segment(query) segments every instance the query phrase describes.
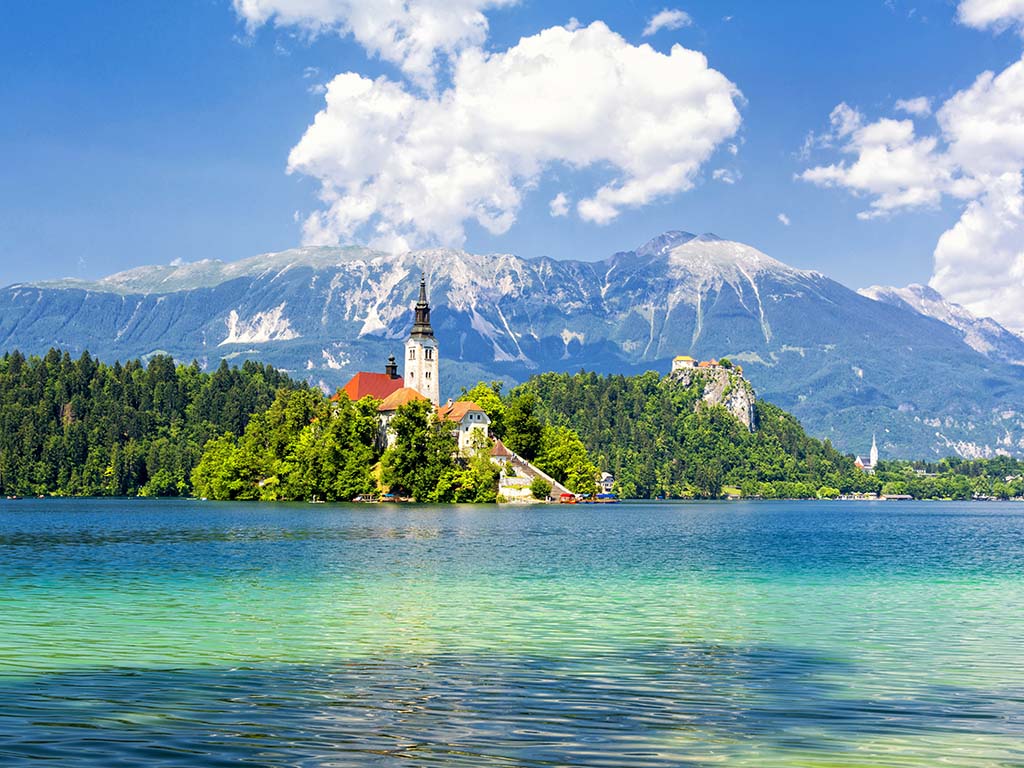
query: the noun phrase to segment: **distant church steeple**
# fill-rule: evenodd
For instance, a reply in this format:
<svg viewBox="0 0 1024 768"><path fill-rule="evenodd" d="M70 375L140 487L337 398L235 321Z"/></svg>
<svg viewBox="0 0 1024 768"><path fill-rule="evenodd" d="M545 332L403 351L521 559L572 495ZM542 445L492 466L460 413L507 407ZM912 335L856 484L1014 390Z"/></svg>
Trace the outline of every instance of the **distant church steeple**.
<svg viewBox="0 0 1024 768"><path fill-rule="evenodd" d="M878 461L878 450L875 435L873 434L872 444L869 455L870 465L873 469L877 465Z"/></svg>
<svg viewBox="0 0 1024 768"><path fill-rule="evenodd" d="M415 306L415 316L410 336L406 343L405 376L405 386L414 389L430 401L436 406L440 406L439 385L439 350L430 321L430 306L428 302L425 275L421 275L418 300Z"/></svg>

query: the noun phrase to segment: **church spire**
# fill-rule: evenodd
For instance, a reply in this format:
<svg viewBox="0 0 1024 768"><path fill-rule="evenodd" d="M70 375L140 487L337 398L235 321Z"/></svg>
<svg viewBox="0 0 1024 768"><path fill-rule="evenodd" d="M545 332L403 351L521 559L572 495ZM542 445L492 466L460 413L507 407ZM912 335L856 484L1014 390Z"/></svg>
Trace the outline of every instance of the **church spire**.
<svg viewBox="0 0 1024 768"><path fill-rule="evenodd" d="M870 461L872 468L876 465L878 461L878 450L875 436L873 433L872 444L869 456Z"/></svg>
<svg viewBox="0 0 1024 768"><path fill-rule="evenodd" d="M433 338L434 334L430 322L430 307L427 297L425 275L421 273L421 278L419 290L419 297L415 309L415 318L411 333L411 337L416 338Z"/></svg>

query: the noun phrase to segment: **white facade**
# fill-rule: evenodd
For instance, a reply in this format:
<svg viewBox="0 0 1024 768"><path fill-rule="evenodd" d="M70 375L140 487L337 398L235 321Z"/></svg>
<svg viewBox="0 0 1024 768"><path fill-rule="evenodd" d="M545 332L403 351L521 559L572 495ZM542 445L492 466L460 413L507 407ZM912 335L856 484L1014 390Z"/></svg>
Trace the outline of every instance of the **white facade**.
<svg viewBox="0 0 1024 768"><path fill-rule="evenodd" d="M414 389L433 403L435 407L439 406L439 351L437 341L432 337L411 337L406 341L405 350L405 361L404 378L405 386Z"/></svg>
<svg viewBox="0 0 1024 768"><path fill-rule="evenodd" d="M458 429L458 444L460 452L469 455L476 446L481 445L488 439L490 420L486 413L482 410L470 410L463 416Z"/></svg>

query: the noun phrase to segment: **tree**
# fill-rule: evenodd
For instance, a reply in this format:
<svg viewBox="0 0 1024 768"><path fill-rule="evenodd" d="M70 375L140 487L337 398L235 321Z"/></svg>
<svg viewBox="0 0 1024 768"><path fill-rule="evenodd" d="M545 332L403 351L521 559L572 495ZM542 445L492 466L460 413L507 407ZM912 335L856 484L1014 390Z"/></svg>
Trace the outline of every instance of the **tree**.
<svg viewBox="0 0 1024 768"><path fill-rule="evenodd" d="M531 481L530 488L533 497L540 500L544 500L549 498L552 490L552 484L541 477L537 476Z"/></svg>
<svg viewBox="0 0 1024 768"><path fill-rule="evenodd" d="M393 446L386 451L383 458L383 480L393 493L410 496L419 501L442 501L449 500L441 497L449 491L453 483L451 478L446 476L455 471L456 440L449 425L439 420L428 401L417 400L399 408L389 424L396 437Z"/></svg>
<svg viewBox="0 0 1024 768"><path fill-rule="evenodd" d="M576 432L567 427L544 426L542 430L541 449L535 464L546 473L575 493L591 494L595 492L597 469L590 460L586 449Z"/></svg>
<svg viewBox="0 0 1024 768"><path fill-rule="evenodd" d="M529 392L512 395L505 410L504 419L504 440L508 448L531 462L540 451L543 432L543 424L537 414L539 403L537 396Z"/></svg>

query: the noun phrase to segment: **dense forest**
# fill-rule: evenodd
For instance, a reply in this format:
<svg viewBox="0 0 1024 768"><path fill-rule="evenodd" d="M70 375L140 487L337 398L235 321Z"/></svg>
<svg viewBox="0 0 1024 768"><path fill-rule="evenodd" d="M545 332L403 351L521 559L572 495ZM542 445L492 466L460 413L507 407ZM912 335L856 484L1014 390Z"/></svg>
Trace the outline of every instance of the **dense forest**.
<svg viewBox="0 0 1024 768"><path fill-rule="evenodd" d="M763 400L756 403L756 431L751 432L722 407L702 403L699 379L688 387L652 372L632 377L617 375L604 376L583 372L576 374L545 373L534 377L510 393L512 401L531 400L536 404L538 418L554 426L572 426L598 466L616 476L619 493L626 497L717 497L726 492L750 496L795 498L874 490L875 481L854 467L852 459L839 453L828 443L808 437L795 418Z"/></svg>
<svg viewBox="0 0 1024 768"><path fill-rule="evenodd" d="M384 452L379 445L377 401L329 397L271 368L251 362L206 373L195 363L177 366L169 356L106 365L85 354L76 360L54 349L42 359L11 352L0 357L0 495L196 495L215 499L340 500L388 491L398 496L436 502L494 502L499 474L488 458L488 443L466 457L457 453L452 432L424 402L402 407L392 422L395 444ZM480 384L461 395L478 403L490 415L492 435L577 493L593 493L598 469L613 473L623 497L712 498L727 494L767 498L831 497L848 493L906 494L918 498L1014 498L1024 496L1024 462L1008 457L933 462L882 461L875 475L865 474L827 442L810 438L792 416L765 402L755 403L756 430L750 431L722 407L703 403L698 382L687 386L652 372L635 377L545 373L505 393L500 383Z"/></svg>
<svg viewBox="0 0 1024 768"><path fill-rule="evenodd" d="M235 369L224 363L213 373L203 373L197 364L177 366L169 356L157 355L144 364L139 361L106 365L85 354L73 361L68 354L53 349L44 357L27 358L15 350L0 357L0 495L54 494L71 495L182 495L191 493L191 474L208 440L225 432L242 433L251 415L270 406L278 389L305 388L275 370L249 361Z"/></svg>
<svg viewBox="0 0 1024 768"><path fill-rule="evenodd" d="M539 418L553 425L572 425L598 466L616 475L619 492L626 497L717 497L724 493L760 498L812 498L861 493L911 496L918 499L1020 498L1024 493L1024 461L1008 457L970 460L952 457L936 462L882 461L873 476L855 468L852 457L840 454L827 442L808 437L795 417L762 400L755 404L757 430L750 432L722 408L701 403L698 385L687 387L653 372L634 377L581 374L544 373L511 391L512 400L533 399Z"/></svg>

